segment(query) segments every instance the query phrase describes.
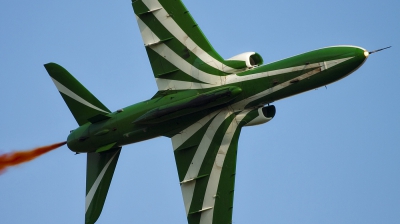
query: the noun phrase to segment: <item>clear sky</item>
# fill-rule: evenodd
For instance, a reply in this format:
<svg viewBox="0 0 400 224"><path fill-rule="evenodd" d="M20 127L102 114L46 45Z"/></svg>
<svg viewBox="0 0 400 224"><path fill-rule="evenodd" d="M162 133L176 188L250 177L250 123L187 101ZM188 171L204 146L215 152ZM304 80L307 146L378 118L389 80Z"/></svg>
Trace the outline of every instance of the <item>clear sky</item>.
<svg viewBox="0 0 400 224"><path fill-rule="evenodd" d="M398 55L400 47L400 2L396 0L366 1L359 0L307 1L231 1L215 0L195 1L183 0L187 7L215 48L226 59L243 52L255 51L262 55L266 63L327 46L338 45L356 45L371 50L393 45L391 49L372 55L359 70L339 82L273 103L277 109L276 117L268 124L243 128L239 144L233 222L237 224L262 223L400 223L400 59ZM112 1L32 1L0 1L0 152L7 152L64 141L71 130L78 126L42 65L49 62L59 63L67 69L112 111L152 97L157 89L131 5L130 0ZM29 163L10 169L0 176L0 223L8 224L33 223L84 223L84 213L86 154L76 155L64 146ZM162 137L141 143L125 146L121 154L99 224L118 223L187 223L171 143L168 138Z"/></svg>

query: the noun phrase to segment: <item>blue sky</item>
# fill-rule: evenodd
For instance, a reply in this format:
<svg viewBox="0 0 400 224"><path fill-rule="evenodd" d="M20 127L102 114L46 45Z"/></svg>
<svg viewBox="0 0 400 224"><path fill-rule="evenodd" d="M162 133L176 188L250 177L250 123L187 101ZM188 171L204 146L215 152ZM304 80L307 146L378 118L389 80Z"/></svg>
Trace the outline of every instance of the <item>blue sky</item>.
<svg viewBox="0 0 400 224"><path fill-rule="evenodd" d="M349 77L327 86L276 102L277 116L270 122L261 126L243 128L239 144L233 223L400 223L400 81L398 49L400 45L400 2L393 0L371 1L352 0L322 1L226 1L218 0L194 1L184 0L185 4L215 48L226 59L243 52L257 51L267 63L308 51L332 45L356 45L372 50L392 45L391 49L370 56L364 65ZM130 1L50 1L0 1L0 126L0 153L64 141L70 130L75 129L77 125L42 65L49 62L59 63L66 68L110 109L115 110L150 98L157 90ZM86 155L76 155L64 146L29 163L10 169L0 177L0 214L2 223L84 223L84 210ZM106 203L98 223L187 223L170 140L163 137L123 147Z"/></svg>

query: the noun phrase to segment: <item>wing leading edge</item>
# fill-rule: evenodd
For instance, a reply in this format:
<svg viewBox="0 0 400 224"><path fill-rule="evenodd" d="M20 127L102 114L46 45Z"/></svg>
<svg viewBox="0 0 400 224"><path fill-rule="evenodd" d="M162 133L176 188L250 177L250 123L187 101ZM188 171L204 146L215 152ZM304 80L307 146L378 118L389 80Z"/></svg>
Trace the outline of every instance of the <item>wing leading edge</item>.
<svg viewBox="0 0 400 224"><path fill-rule="evenodd" d="M234 112L227 108L215 112L194 123L178 134L172 137L173 146L178 173L188 221L189 224L231 223L232 219L234 189L236 166L236 161L238 141L241 129L248 121L252 120L255 114L250 111Z"/></svg>

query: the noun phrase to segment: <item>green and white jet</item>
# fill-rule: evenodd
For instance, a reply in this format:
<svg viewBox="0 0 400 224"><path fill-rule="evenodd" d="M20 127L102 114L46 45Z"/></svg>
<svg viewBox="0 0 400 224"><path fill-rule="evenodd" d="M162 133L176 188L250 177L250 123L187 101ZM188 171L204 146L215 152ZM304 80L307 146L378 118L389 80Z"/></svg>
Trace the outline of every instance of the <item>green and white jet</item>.
<svg viewBox="0 0 400 224"><path fill-rule="evenodd" d="M105 106L66 70L58 64L50 63L44 65L61 95L80 126L71 132L67 140L68 147L75 153L87 153L87 165L85 223L95 223L102 210L122 146L154 138L160 136L171 138L188 224L210 224L231 223L232 219L237 149L239 137L242 127L266 123L274 117L276 110L272 102L329 84L347 76L359 68L366 60L371 52L357 46L333 46L312 51L264 65L260 54L253 52L246 52L224 60L214 49L182 2L178 0L133 0L132 5L158 88L158 92L150 99L112 112Z"/></svg>

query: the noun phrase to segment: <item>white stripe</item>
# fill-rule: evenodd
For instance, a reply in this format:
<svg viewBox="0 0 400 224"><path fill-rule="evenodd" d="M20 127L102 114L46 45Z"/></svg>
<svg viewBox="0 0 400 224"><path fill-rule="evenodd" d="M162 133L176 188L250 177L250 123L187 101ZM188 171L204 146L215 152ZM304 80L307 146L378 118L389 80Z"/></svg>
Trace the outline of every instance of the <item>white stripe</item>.
<svg viewBox="0 0 400 224"><path fill-rule="evenodd" d="M191 64L186 61L180 56L176 54L173 50L163 43L155 44L157 45L151 45L160 41L159 37L153 32L151 30L139 17L136 17L141 31L143 40L146 46L149 45L149 47L176 67L188 75L203 82L215 85L221 84L220 80L221 80L219 76L213 75L202 71L195 67ZM157 82L159 90L170 89L176 89L171 87L167 84L163 83L163 86L160 86L158 82ZM192 85L191 82L188 82L189 85ZM201 86L197 86L198 87L202 88Z"/></svg>
<svg viewBox="0 0 400 224"><path fill-rule="evenodd" d="M223 77L226 77L226 84L231 84L246 81L257 79L261 78L274 76L292 72L305 70L306 69L318 68L321 67L320 62L316 63L312 63L312 64L296 66L288 68L274 70L258 73L243 76L239 76L235 74L228 75ZM347 58L338 59L334 60L326 61L326 63L329 68L339 64L352 58L354 57L349 57Z"/></svg>
<svg viewBox="0 0 400 224"><path fill-rule="evenodd" d="M158 53L161 56L167 60L176 67L180 70L192 77L200 81L210 84L215 85L219 85L221 84L221 80L220 76L210 74L202 71L195 67L191 64L183 59L166 45L164 43L160 43L151 47L151 49Z"/></svg>
<svg viewBox="0 0 400 224"><path fill-rule="evenodd" d="M108 114L109 112L103 110L93 105L82 98L73 92L63 85L53 78L52 79L53 81L59 91L64 94L81 103L89 107L97 110L104 113Z"/></svg>
<svg viewBox="0 0 400 224"><path fill-rule="evenodd" d="M320 63L312 63L314 64L296 66L288 68L280 69L269 71L242 76L238 76L235 74L226 76L226 84L228 84L246 81L262 78L270 76L274 76L291 72L300 71L307 69L315 68L320 67Z"/></svg>
<svg viewBox="0 0 400 224"><path fill-rule="evenodd" d="M192 160L184 179L185 180L196 178L203 162L206 154L209 148L215 134L217 130L227 117L232 114L232 111L225 109L220 112L214 119L211 123L203 137L197 150ZM192 200L193 196L194 188L195 185L190 182L196 183L192 181L181 185L182 195L183 193L184 202L187 215L188 214Z"/></svg>
<svg viewBox="0 0 400 224"><path fill-rule="evenodd" d="M321 67L321 63L315 63L307 65L296 66L288 68L275 70L247 75L243 76L239 76L235 74L225 76L221 76L220 79L225 79L225 85L243 82L243 81L247 81L261 78L274 76L291 72L305 70L303 69L308 69ZM202 89L215 87L214 85L210 85L181 81L162 79L156 79L158 86L160 90L173 89L177 90L194 89ZM330 68L354 57L347 57L349 58L338 59L325 62L328 68Z"/></svg>
<svg viewBox="0 0 400 224"><path fill-rule="evenodd" d="M171 138L173 146L173 150L175 150L178 148L185 142L200 129L220 111L216 111L210 114L198 121L188 127L182 131Z"/></svg>
<svg viewBox="0 0 400 224"><path fill-rule="evenodd" d="M226 153L231 143L231 141L238 124L249 111L247 110L239 114L232 122L229 127L227 132L224 137L214 164L207 187L202 208L214 207L215 200L214 196L217 190L222 167ZM228 111L221 111L213 121L203 137L183 181L196 178L216 131L221 124L232 112ZM297 66L290 68L277 70L246 76L247 80L255 79L267 76L271 76L304 69L317 68L297 77L300 79L304 79L312 76L320 72L323 69L316 69L321 67L319 62L305 66ZM288 81L257 94L232 105L235 110L243 109L248 103L271 93L277 91L290 85L290 79ZM188 215L193 196L196 180L181 185L181 187L186 211ZM213 215L213 210L214 209L202 212L201 223L212 223ZM331 67L351 59L351 57L342 59L330 61L326 63ZM202 127L197 126L193 128L193 133L188 133L184 140L181 140L180 145L196 132L194 132ZM237 79L235 80L231 79L227 83L233 83L243 81ZM174 145L174 149L180 146ZM256 76L254 78L250 76Z"/></svg>
<svg viewBox="0 0 400 224"><path fill-rule="evenodd" d="M165 44L161 42L159 44L151 45L160 41L160 40L141 19L137 17L138 23L142 33L142 37L145 45L150 45L149 47L176 67L188 75L203 82L208 83L214 85L221 85L221 80L220 76L210 74L200 70L185 60L171 49Z"/></svg>
<svg viewBox="0 0 400 224"><path fill-rule="evenodd" d="M220 179L222 168L229 148L232 142L233 137L236 131L237 131L238 125L245 116L251 110L246 110L241 113L232 121L227 130L225 134L217 154L210 176L204 197L202 208L207 208L211 207L214 208L215 203L215 199ZM213 209L202 212L201 215L200 224L208 224L212 223L214 211Z"/></svg>
<svg viewBox="0 0 400 224"><path fill-rule="evenodd" d="M209 88L216 87L216 85L206 84L197 83L193 82L181 81L168 79L156 78L156 80L157 86L159 90L179 90L198 89L204 89Z"/></svg>
<svg viewBox="0 0 400 224"><path fill-rule="evenodd" d="M186 210L186 214L188 215L190 207L193 197L194 189L196 185L196 180L194 180L184 184L181 184L181 189L183 197L185 209Z"/></svg>
<svg viewBox="0 0 400 224"><path fill-rule="evenodd" d="M119 151L116 151L114 155L112 157L107 163L106 165L102 170L86 196L85 204L86 208L85 209L85 213L86 213L90 205L95 193L96 193L98 187L104 175L112 161Z"/></svg>
<svg viewBox="0 0 400 224"><path fill-rule="evenodd" d="M210 88L224 84L229 84L262 78L263 77L272 76L312 68L321 67L321 63L315 63L307 65L303 65L287 68L264 72L242 76L237 76L236 74L232 74L224 76L217 76L202 71L193 66L178 55L164 43L160 43L151 47L157 53L183 72L192 77L208 84L195 83L191 82L172 80L156 78L157 85L159 90L165 90L170 89L175 90L198 89ZM142 20L138 16L137 19L142 33L142 37L145 44L148 45L159 42L160 40ZM348 58L326 61L327 66L330 67L341 63L352 58L353 57ZM156 0L154 3L159 4ZM163 9L158 11L165 10Z"/></svg>
<svg viewBox="0 0 400 224"><path fill-rule="evenodd" d="M146 46L152 44L152 43L156 43L160 41L160 40L150 29L140 18L136 16L143 41Z"/></svg>
<svg viewBox="0 0 400 224"><path fill-rule="evenodd" d="M230 106L236 110L241 110L249 103L260 98L275 92L291 85L293 84L289 82L292 80L289 80L285 82L265 90L259 93L247 98L240 101ZM318 69L315 69L308 72L297 77L300 80L302 80L310 77L321 72L322 70L323 69L316 70ZM339 59L337 60L327 61L327 64L329 68L330 68L341 63L350 59L354 57L349 57L347 58Z"/></svg>
<svg viewBox="0 0 400 224"><path fill-rule="evenodd" d="M143 2L149 9L158 8L162 8L152 13L162 25L178 40L199 58L204 62L217 69L221 71L230 72L235 72L239 70L230 67L224 64L217 60L206 52L195 43L180 27L173 19L157 0L143 0ZM212 61L214 63L208 63Z"/></svg>

